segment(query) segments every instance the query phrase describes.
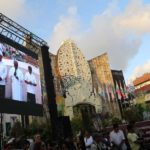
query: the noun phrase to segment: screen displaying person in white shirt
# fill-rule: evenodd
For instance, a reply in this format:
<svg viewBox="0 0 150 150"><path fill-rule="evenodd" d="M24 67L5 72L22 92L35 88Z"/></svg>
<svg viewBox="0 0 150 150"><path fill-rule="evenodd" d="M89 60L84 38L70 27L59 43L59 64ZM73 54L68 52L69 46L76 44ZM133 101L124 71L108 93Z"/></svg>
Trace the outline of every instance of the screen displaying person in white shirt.
<svg viewBox="0 0 150 150"><path fill-rule="evenodd" d="M9 78L11 79L12 87L12 99L22 101L22 87L23 75L22 71L18 68L18 62L16 61L14 61L14 66L10 69L9 74Z"/></svg>
<svg viewBox="0 0 150 150"><path fill-rule="evenodd" d="M32 71L32 67L30 66L28 66L28 71L25 75L25 82L27 85L27 101L32 103L36 103L35 90L35 86L36 88L37 84L35 76Z"/></svg>
<svg viewBox="0 0 150 150"><path fill-rule="evenodd" d="M6 83L7 69L6 65L2 62L2 60L3 54L1 50L0 52L0 98L4 98L5 96L5 87Z"/></svg>
<svg viewBox="0 0 150 150"><path fill-rule="evenodd" d="M41 88L40 71L38 60L31 56L5 43L0 42L0 100L6 99L19 101L22 102L34 102L34 104L42 104L42 92Z"/></svg>

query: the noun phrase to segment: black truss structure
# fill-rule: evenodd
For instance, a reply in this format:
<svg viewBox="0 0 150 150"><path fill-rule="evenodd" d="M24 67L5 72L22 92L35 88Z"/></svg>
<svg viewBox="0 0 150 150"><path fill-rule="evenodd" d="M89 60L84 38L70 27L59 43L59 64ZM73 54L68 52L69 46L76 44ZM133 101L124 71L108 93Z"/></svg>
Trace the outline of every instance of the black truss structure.
<svg viewBox="0 0 150 150"><path fill-rule="evenodd" d="M45 86L48 104L50 116L52 132L52 135L54 140L58 139L59 132L58 129L58 118L57 109L56 98L53 79L54 78L52 73L51 60L49 56L49 48L46 42L45 41L26 29L7 17L1 13L0 14L0 42L5 42L3 43L9 44L13 47L35 58L41 58L39 59L41 66L42 77L43 76L44 76L43 80L45 80ZM38 104L30 105L27 103L11 100L3 99L0 98L0 109L0 113L15 113L17 114L28 115L43 116L43 106ZM9 111L6 112L6 110L11 110L8 112ZM0 137L1 139L1 135L0 133Z"/></svg>
<svg viewBox="0 0 150 150"><path fill-rule="evenodd" d="M35 53L36 54L40 53L39 52L39 50L43 45L47 46L47 42L46 42L42 39L37 36L23 27L18 24L1 13L0 14L0 35L6 38L6 39L10 39L14 42L18 44L22 47L23 47L27 48L27 44L30 51L31 51Z"/></svg>

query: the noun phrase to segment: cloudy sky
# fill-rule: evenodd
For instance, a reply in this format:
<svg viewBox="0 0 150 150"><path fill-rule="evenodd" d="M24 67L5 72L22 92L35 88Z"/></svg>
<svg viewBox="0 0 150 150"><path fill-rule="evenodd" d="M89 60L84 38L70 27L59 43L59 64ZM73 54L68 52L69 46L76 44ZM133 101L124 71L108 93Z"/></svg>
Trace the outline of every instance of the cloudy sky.
<svg viewBox="0 0 150 150"><path fill-rule="evenodd" d="M73 40L78 46L86 57L88 59L90 59L107 51L110 59L111 68L116 69L123 70L125 75L126 81L133 79L141 75L146 72L150 72L150 4L150 0L12 0L0 0L0 12L6 15L48 42L50 47L50 52L56 54L57 51L62 41L69 38Z"/></svg>

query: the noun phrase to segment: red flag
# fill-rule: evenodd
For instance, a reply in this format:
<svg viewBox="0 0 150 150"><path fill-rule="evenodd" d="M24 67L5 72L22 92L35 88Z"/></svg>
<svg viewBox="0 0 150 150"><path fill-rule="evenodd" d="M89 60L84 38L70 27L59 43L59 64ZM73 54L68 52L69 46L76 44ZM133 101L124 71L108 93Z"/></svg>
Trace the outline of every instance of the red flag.
<svg viewBox="0 0 150 150"><path fill-rule="evenodd" d="M123 90L121 82L119 82L120 89L120 93L122 98L125 99L125 97L124 90Z"/></svg>
<svg viewBox="0 0 150 150"><path fill-rule="evenodd" d="M114 95L113 88L110 84L109 88L112 100L114 100L115 96Z"/></svg>
<svg viewBox="0 0 150 150"><path fill-rule="evenodd" d="M118 99L121 99L121 95L119 87L117 83L117 80L115 83L115 87Z"/></svg>

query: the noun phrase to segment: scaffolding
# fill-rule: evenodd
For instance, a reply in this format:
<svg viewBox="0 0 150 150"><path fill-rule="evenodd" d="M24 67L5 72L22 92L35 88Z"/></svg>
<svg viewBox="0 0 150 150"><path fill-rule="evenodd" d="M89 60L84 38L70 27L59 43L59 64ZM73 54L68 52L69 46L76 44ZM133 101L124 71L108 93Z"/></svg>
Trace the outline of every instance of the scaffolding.
<svg viewBox="0 0 150 150"><path fill-rule="evenodd" d="M26 48L27 48L27 44L29 48L30 46L30 50L35 53L37 54L39 53L39 49L44 45L47 46L47 42L46 42L42 39L37 36L23 27L7 17L1 13L0 14L0 35L6 38L10 39L14 42Z"/></svg>

